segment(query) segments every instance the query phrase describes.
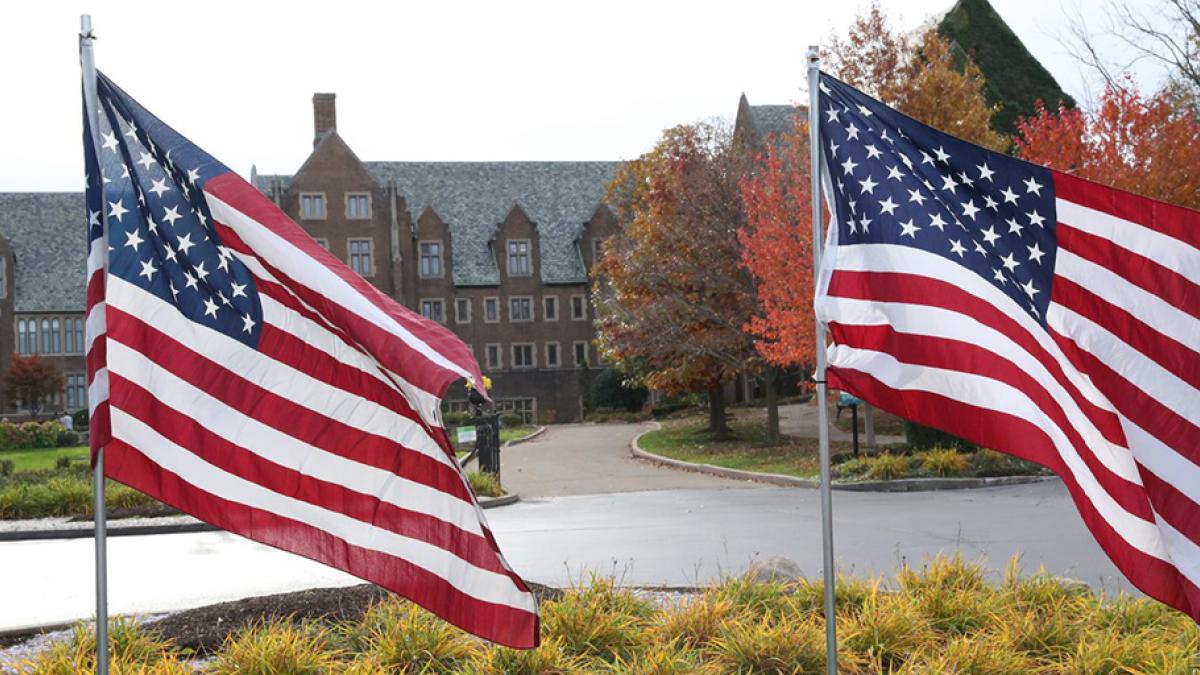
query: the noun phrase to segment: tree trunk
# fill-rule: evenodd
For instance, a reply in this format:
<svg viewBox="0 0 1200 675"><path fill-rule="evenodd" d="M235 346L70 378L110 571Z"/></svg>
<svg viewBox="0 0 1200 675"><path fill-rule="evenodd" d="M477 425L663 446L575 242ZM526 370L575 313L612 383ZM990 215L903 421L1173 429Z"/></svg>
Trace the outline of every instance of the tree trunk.
<svg viewBox="0 0 1200 675"><path fill-rule="evenodd" d="M725 408L724 390L721 384L715 384L709 391L710 422L709 431L713 434L714 440L721 441L729 439L731 435L727 424Z"/></svg>
<svg viewBox="0 0 1200 675"><path fill-rule="evenodd" d="M778 401L778 367L769 364L764 371L764 386L767 417L766 442L772 445L777 444L780 439L779 410Z"/></svg>

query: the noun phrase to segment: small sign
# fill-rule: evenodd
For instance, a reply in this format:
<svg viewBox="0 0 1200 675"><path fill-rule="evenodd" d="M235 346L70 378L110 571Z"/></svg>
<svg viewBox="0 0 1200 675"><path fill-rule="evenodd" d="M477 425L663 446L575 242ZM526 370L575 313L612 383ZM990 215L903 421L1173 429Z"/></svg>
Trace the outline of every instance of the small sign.
<svg viewBox="0 0 1200 675"><path fill-rule="evenodd" d="M462 426L457 428L457 440L459 444L473 443L476 442L476 426Z"/></svg>
<svg viewBox="0 0 1200 675"><path fill-rule="evenodd" d="M858 406L863 404L863 400L845 392L841 392L838 401L838 406L843 407Z"/></svg>

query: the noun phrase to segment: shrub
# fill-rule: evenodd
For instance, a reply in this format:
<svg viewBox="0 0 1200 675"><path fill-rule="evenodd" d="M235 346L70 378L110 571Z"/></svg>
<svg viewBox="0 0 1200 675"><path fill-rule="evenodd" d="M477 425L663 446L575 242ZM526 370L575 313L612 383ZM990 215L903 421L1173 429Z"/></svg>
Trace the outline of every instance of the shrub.
<svg viewBox="0 0 1200 675"><path fill-rule="evenodd" d="M522 416L517 414L505 414L500 417L500 422L502 427L515 427L522 426L525 424Z"/></svg>
<svg viewBox="0 0 1200 675"><path fill-rule="evenodd" d="M63 428L58 434L55 443L56 447L72 447L80 444L80 434L74 431Z"/></svg>
<svg viewBox="0 0 1200 675"><path fill-rule="evenodd" d="M446 427L459 426L466 424L470 417L468 411L451 411L443 414L443 422Z"/></svg>
<svg viewBox="0 0 1200 675"><path fill-rule="evenodd" d="M598 409L617 409L633 412L641 410L649 396L649 392L645 387L636 385L631 387L627 384L625 376L614 368L607 368L600 371L593 377L591 385L591 405Z"/></svg>
<svg viewBox="0 0 1200 675"><path fill-rule="evenodd" d="M969 466L969 460L953 448L938 448L925 452L921 458L921 465L923 469L936 476L946 477L960 475L966 472Z"/></svg>
<svg viewBox="0 0 1200 675"><path fill-rule="evenodd" d="M0 422L0 449L10 449L27 448L32 447L32 439L28 430L24 424L18 425L5 420Z"/></svg>
<svg viewBox="0 0 1200 675"><path fill-rule="evenodd" d="M884 453L865 460L867 464L866 478L874 480L892 480L905 476L909 471L910 459L902 455L894 455L890 453Z"/></svg>
<svg viewBox="0 0 1200 675"><path fill-rule="evenodd" d="M914 450L923 450L941 447L951 447L963 452L972 452L978 449L978 446L947 433L909 421L905 421L905 433L907 445Z"/></svg>
<svg viewBox="0 0 1200 675"><path fill-rule="evenodd" d="M271 675L285 673L314 674L330 672L337 665L339 653L332 648L330 631L314 623L295 624L287 618L255 623L228 637L211 666L211 672L218 674Z"/></svg>
<svg viewBox="0 0 1200 675"><path fill-rule="evenodd" d="M56 459L55 467L58 469L65 469L70 468L72 462L70 456L61 456Z"/></svg>
<svg viewBox="0 0 1200 675"><path fill-rule="evenodd" d="M40 422L27 422L21 425L23 432L30 441L27 447L38 448L47 448L56 447L59 433L66 430L60 423L54 421Z"/></svg>
<svg viewBox="0 0 1200 675"><path fill-rule="evenodd" d="M187 675L193 670L179 661L171 643L152 630L133 620L119 618L109 621L110 665L114 673L131 672L157 673L164 675ZM36 656L17 665L18 672L40 675L73 675L77 673L94 672L96 668L96 644L94 628L83 624L76 624L69 639L53 643L50 647Z"/></svg>
<svg viewBox="0 0 1200 675"><path fill-rule="evenodd" d="M92 484L87 466L72 466L68 475L61 475L59 471L24 472L4 480L0 485L0 520L68 516L90 516L93 510ZM154 499L127 486L108 481L106 485L106 504L109 509L124 508L153 503Z"/></svg>
<svg viewBox="0 0 1200 675"><path fill-rule="evenodd" d="M499 480L496 474L475 469L467 471L467 477L471 487L477 496L496 497L502 496L504 493Z"/></svg>
<svg viewBox="0 0 1200 675"><path fill-rule="evenodd" d="M834 479L847 479L860 478L867 472L869 465L866 458L860 457L848 459L831 467L831 474Z"/></svg>
<svg viewBox="0 0 1200 675"><path fill-rule="evenodd" d="M473 642L464 632L410 602L389 598L370 607L361 621L350 625L347 634L350 643L360 655L350 670L365 672L419 673L426 672L458 672L472 654Z"/></svg>
<svg viewBox="0 0 1200 675"><path fill-rule="evenodd" d="M77 429L88 429L90 422L88 409L84 408L72 414L73 426Z"/></svg>
<svg viewBox="0 0 1200 675"><path fill-rule="evenodd" d="M14 466L14 462L11 460L0 460L0 477L5 477L10 476L13 472Z"/></svg>

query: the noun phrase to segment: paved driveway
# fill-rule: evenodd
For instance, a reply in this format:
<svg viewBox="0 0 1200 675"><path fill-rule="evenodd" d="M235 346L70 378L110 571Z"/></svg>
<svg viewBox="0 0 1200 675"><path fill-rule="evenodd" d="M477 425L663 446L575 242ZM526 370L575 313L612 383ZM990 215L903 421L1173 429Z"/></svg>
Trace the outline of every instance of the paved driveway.
<svg viewBox="0 0 1200 675"><path fill-rule="evenodd" d="M632 459L630 449L631 439L649 427L637 424L569 424L549 426L543 434L532 440L505 448L501 452L501 477L505 488L519 494L523 499L556 496L697 488L722 488L756 486L750 482L730 480L707 475L661 468L651 463Z"/></svg>

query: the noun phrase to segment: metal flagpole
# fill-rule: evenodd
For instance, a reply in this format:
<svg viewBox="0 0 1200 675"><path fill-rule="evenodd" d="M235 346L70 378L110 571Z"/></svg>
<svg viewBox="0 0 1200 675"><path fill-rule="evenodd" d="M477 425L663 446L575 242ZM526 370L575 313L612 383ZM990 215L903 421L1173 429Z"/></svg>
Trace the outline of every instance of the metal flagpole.
<svg viewBox="0 0 1200 675"><path fill-rule="evenodd" d="M104 450L102 446L96 451L93 480L95 539L96 601L96 671L98 675L107 675L109 670L107 617L106 518L104 463ZM80 40L80 55L85 105L93 149L98 159L100 154L97 82L93 50L93 36L90 15L84 13L81 17ZM108 231L107 214L102 205L101 210L102 225L106 240Z"/></svg>
<svg viewBox="0 0 1200 675"><path fill-rule="evenodd" d="M820 493L822 529L824 590L824 609L826 628L827 658L827 672L831 675L837 674L837 650L835 608L835 579L833 549L832 499L826 376L826 338L824 325L818 320L815 327L816 339L816 381L819 416ZM817 46L810 46L807 51L809 102L809 130L814 269L814 282L819 288L822 248L824 241L823 212L821 196L819 113L819 54Z"/></svg>

